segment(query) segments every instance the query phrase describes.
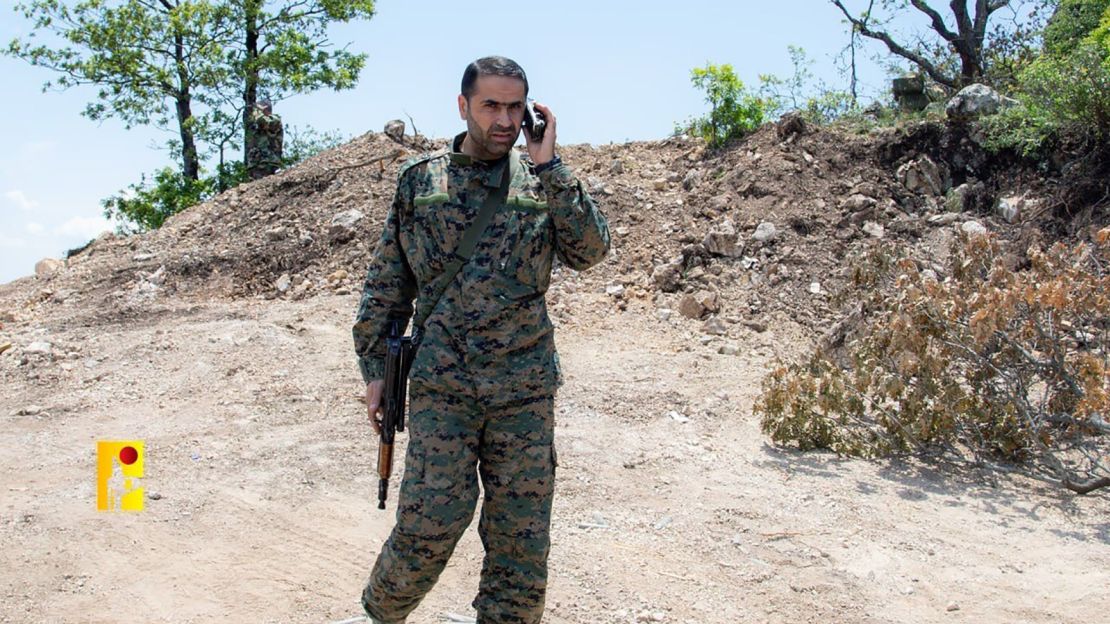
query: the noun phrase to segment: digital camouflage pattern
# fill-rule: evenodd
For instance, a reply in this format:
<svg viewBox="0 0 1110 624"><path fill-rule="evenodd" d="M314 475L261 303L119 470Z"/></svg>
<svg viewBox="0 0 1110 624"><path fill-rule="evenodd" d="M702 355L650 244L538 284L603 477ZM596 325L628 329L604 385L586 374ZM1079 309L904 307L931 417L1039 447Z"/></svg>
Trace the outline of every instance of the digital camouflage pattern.
<svg viewBox="0 0 1110 624"><path fill-rule="evenodd" d="M479 529L487 553L477 599L479 622L539 622L543 611L554 464L554 394L562 380L545 298L554 258L579 271L600 262L610 249L607 221L566 165L557 165L537 175L525 164L513 171L507 202L498 209L469 260L450 283L426 323L424 337L410 372L409 446L398 501L397 523L375 566L362 598L368 614L382 622L402 621L434 583L471 518L477 500L477 472L486 488ZM441 273L488 194L498 190L505 159L489 164L458 152L464 133L446 150L414 159L403 167L379 245L369 267L353 333L363 380L383 378L386 333L391 320L406 326L414 310L413 299L434 297L433 279Z"/></svg>
<svg viewBox="0 0 1110 624"><path fill-rule="evenodd" d="M284 130L280 116L272 113L268 114L260 109L255 109L248 118L252 131L247 134L248 139L247 152L247 164L248 172L252 180L256 180L262 177L273 174L282 164Z"/></svg>

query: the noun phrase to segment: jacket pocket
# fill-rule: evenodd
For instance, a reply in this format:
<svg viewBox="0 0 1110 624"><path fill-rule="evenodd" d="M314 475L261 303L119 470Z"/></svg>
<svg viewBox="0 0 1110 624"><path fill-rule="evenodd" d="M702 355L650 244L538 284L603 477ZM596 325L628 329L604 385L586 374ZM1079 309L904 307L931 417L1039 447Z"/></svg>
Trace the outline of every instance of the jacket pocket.
<svg viewBox="0 0 1110 624"><path fill-rule="evenodd" d="M546 291L549 284L553 258L554 242L553 224L549 215L546 211L546 204L522 196L511 198L509 203L513 211L507 224L506 238L509 243L499 267L503 274L540 292Z"/></svg>

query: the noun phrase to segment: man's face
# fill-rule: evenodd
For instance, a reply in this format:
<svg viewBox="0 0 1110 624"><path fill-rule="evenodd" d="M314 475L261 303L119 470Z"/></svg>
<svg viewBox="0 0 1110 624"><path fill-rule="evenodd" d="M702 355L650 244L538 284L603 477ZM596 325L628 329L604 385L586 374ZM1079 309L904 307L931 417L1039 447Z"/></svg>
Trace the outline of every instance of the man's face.
<svg viewBox="0 0 1110 624"><path fill-rule="evenodd" d="M523 120L526 95L524 82L520 79L504 76L488 75L479 77L475 83L475 88L469 99L460 94L458 98L460 117L467 121L467 132L476 157L487 160L499 158L508 153L517 140Z"/></svg>

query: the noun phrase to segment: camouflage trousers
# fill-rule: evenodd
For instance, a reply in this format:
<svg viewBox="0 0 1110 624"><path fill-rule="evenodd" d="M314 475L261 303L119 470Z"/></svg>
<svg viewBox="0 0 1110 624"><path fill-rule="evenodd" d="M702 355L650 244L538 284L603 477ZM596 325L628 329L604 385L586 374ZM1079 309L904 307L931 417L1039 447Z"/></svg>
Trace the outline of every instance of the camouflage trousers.
<svg viewBox="0 0 1110 624"><path fill-rule="evenodd" d="M414 378L409 386L409 443L398 501L397 521L375 564L361 600L368 615L382 622L402 622L434 585L473 516L479 493L479 477L484 493L478 530L485 552L478 593L472 604L478 611L478 624L539 623L543 612L550 542L549 533L556 461L554 446L554 397L549 395L499 404L491 399L477 399L429 386Z"/></svg>

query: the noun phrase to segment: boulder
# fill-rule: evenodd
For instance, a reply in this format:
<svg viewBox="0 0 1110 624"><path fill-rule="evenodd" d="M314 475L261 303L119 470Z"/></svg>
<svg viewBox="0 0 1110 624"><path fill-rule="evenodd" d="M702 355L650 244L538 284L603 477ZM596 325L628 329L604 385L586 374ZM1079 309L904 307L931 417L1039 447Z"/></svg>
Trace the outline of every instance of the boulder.
<svg viewBox="0 0 1110 624"><path fill-rule="evenodd" d="M946 166L935 163L931 158L923 155L908 162L899 167L896 175L900 182L911 192L927 196L939 196L945 194L951 186L950 174Z"/></svg>
<svg viewBox="0 0 1110 624"><path fill-rule="evenodd" d="M336 214L332 219L329 226L329 237L332 242L339 243L344 243L355 237L359 232L357 227L364 217L363 213L359 210L351 209Z"/></svg>
<svg viewBox="0 0 1110 624"><path fill-rule="evenodd" d="M703 245L710 254L720 256L736 258L742 256L743 246L739 241L739 235L732 221L726 218L714 225L706 235L703 241Z"/></svg>
<svg viewBox="0 0 1110 624"><path fill-rule="evenodd" d="M719 296L713 291L702 290L695 293L685 295L679 303L679 313L688 318L695 319L701 319L705 314L718 312L720 307L719 300Z"/></svg>
<svg viewBox="0 0 1110 624"><path fill-rule="evenodd" d="M384 133L391 139L397 142L403 142L406 125L404 121L395 119L386 123L384 129Z"/></svg>
<svg viewBox="0 0 1110 624"><path fill-rule="evenodd" d="M38 278L47 278L52 276L62 270L65 266L63 261L53 258L44 258L35 264L35 273Z"/></svg>
<svg viewBox="0 0 1110 624"><path fill-rule="evenodd" d="M946 109L946 115L951 121L964 122L978 119L983 116L991 115L1018 104L1017 100L1003 96L997 91L983 84L972 84L962 89L947 102Z"/></svg>
<svg viewBox="0 0 1110 624"><path fill-rule="evenodd" d="M680 284L682 265L681 261L656 265L652 272L651 277L653 281L659 288L665 292L673 292L678 290Z"/></svg>

